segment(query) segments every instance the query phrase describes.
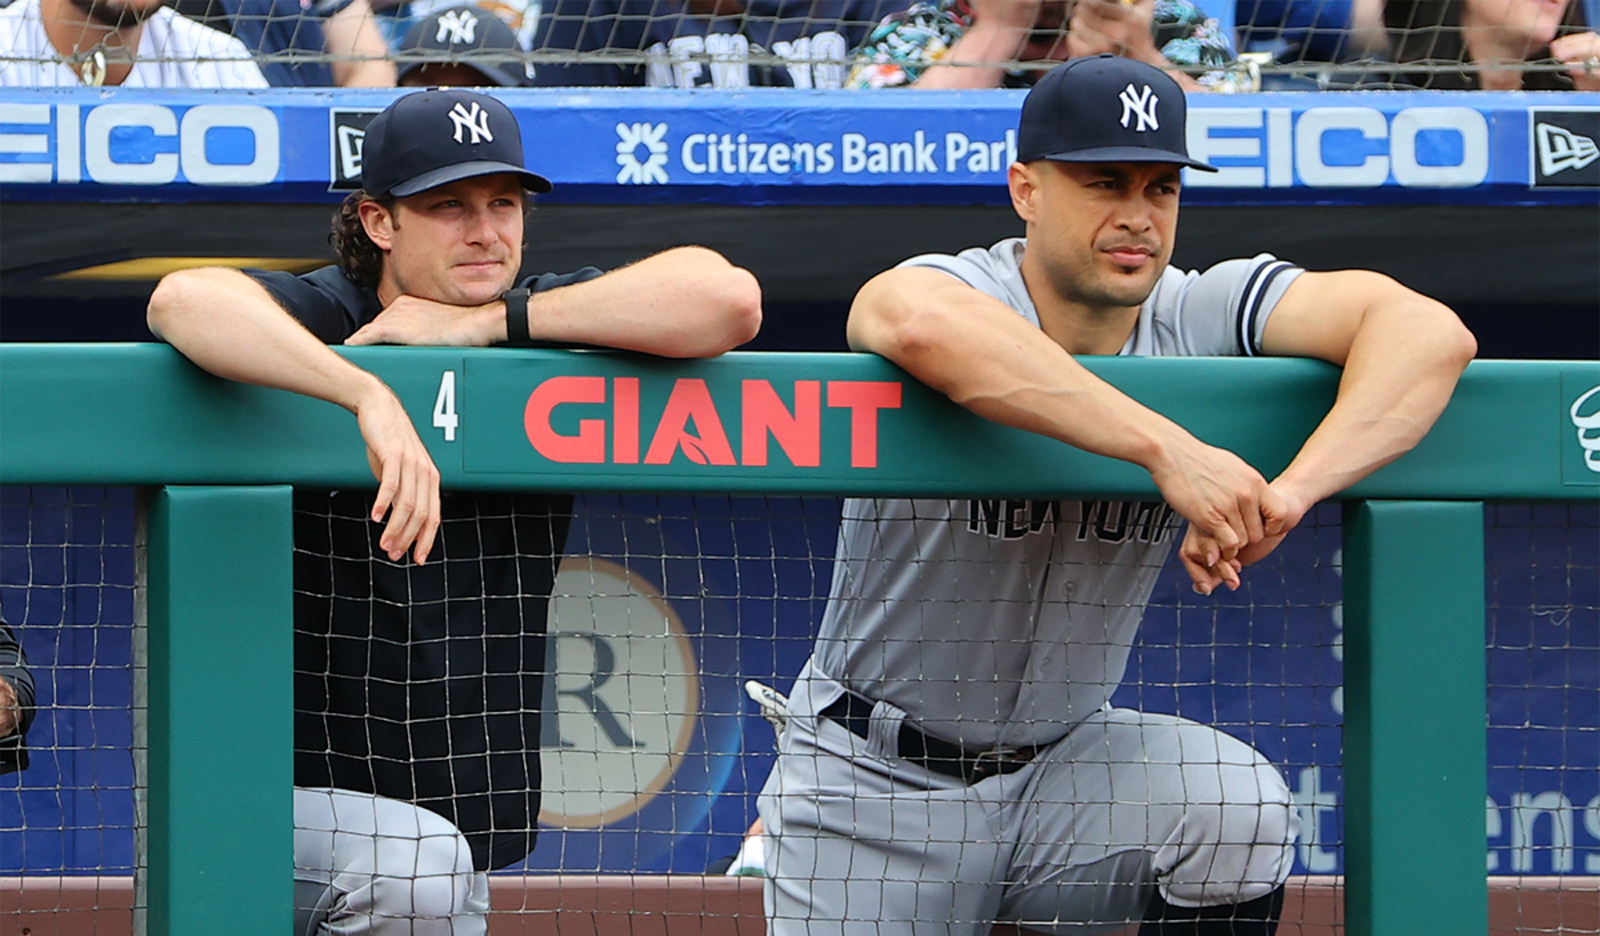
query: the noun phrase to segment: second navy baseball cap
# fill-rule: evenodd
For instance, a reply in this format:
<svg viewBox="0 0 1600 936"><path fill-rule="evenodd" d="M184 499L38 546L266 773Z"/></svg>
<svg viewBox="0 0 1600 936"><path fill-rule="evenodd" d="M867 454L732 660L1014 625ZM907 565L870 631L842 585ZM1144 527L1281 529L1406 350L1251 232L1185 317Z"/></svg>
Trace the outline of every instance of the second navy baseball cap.
<svg viewBox="0 0 1600 936"><path fill-rule="evenodd" d="M399 69L397 78L402 81L411 73L430 65L463 64L484 77L483 83L507 87L525 86L529 83L524 65L512 58L522 51L515 32L493 12L469 4L440 9L415 24L405 35L395 59Z"/></svg>
<svg viewBox="0 0 1600 936"><path fill-rule="evenodd" d="M461 89L432 89L402 96L374 118L367 127L362 150L362 189L373 195L402 197L460 180L494 173L512 173L518 176L524 188L536 192L550 192L552 185L547 179L526 169L520 129L510 109L490 95Z"/></svg>
<svg viewBox="0 0 1600 936"><path fill-rule="evenodd" d="M1172 162L1204 171L1216 171L1214 167L1189 156L1186 143L1186 98L1176 81L1155 66L1115 55L1105 54L1072 60L1051 70L1037 82L1024 101L1018 134L1017 161L1025 162L1044 160L1067 162Z"/></svg>

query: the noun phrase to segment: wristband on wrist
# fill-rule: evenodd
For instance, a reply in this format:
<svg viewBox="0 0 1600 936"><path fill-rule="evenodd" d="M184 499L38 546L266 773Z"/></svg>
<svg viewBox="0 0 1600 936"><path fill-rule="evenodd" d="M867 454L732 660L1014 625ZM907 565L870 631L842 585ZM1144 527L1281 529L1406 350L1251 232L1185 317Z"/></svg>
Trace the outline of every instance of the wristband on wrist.
<svg viewBox="0 0 1600 936"><path fill-rule="evenodd" d="M507 343L513 345L528 343L530 339L527 314L530 291L525 288L514 288L507 291L503 297L506 308Z"/></svg>

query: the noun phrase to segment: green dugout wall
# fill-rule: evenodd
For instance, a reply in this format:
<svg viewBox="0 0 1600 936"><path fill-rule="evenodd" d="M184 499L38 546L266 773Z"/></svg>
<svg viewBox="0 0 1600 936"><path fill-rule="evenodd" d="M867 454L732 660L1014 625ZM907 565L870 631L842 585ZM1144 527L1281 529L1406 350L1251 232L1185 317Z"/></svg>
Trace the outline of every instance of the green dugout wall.
<svg viewBox="0 0 1600 936"><path fill-rule="evenodd" d="M289 928L291 831L291 486L371 484L354 419L330 404L210 378L163 345L42 346L0 345L0 481L9 484L152 485L148 525L149 759L148 913L151 933L200 934L225 917L234 932L277 934ZM1435 430L1415 451L1347 492L1345 521L1347 931L1358 936L1483 933L1487 927L1483 811L1485 779L1483 500L1592 501L1600 497L1600 363L1474 362ZM731 354L711 362L677 363L618 353L386 348L340 350L399 392L450 488L991 497L1152 497L1157 491L1141 470L977 419L871 355ZM1283 467L1334 399L1339 371L1307 360L1085 359L1092 370L1209 442L1232 449L1270 476ZM1443 858L1423 865L1403 857L1423 828ZM251 888L238 888L237 868L254 869Z"/></svg>

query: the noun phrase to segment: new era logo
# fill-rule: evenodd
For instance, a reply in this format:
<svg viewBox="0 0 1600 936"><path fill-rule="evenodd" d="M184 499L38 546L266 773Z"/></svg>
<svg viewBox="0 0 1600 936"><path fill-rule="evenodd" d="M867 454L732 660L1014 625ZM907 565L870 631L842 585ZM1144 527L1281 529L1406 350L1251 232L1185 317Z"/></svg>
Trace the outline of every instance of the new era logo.
<svg viewBox="0 0 1600 936"><path fill-rule="evenodd" d="M1532 184L1536 187L1600 187L1600 132L1600 109L1590 110L1535 110L1530 113L1532 143L1531 166Z"/></svg>
<svg viewBox="0 0 1600 936"><path fill-rule="evenodd" d="M367 127L379 110L360 110L330 109L330 191L352 191L361 187L362 147Z"/></svg>
<svg viewBox="0 0 1600 936"><path fill-rule="evenodd" d="M1538 154L1541 172L1548 177L1567 170L1581 169L1600 159L1600 148L1593 139L1575 134L1563 128L1550 124L1539 124L1536 129Z"/></svg>

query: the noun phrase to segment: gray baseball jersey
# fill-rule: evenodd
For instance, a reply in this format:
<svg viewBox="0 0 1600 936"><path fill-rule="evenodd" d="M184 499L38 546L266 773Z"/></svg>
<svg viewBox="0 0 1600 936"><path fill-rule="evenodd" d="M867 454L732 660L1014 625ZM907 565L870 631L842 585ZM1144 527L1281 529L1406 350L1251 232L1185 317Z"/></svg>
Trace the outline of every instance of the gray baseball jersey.
<svg viewBox="0 0 1600 936"><path fill-rule="evenodd" d="M1107 703L1120 682L1142 613L1181 521L1165 503L953 500L850 499L845 502L831 592L808 671L827 679L800 679L792 700L798 714L815 714L837 697L839 685L903 711L908 721L929 734L975 749L1053 742ZM1264 253L1251 259L1225 261L1200 274L1167 268L1144 307L1121 354L1147 356L1249 356L1258 353L1267 318L1300 269ZM901 264L941 270L1010 306L1035 326L1040 323L1019 269L1026 241L1010 239L955 255L922 255Z"/></svg>

